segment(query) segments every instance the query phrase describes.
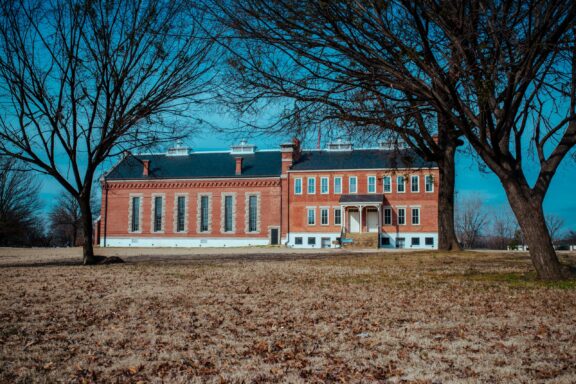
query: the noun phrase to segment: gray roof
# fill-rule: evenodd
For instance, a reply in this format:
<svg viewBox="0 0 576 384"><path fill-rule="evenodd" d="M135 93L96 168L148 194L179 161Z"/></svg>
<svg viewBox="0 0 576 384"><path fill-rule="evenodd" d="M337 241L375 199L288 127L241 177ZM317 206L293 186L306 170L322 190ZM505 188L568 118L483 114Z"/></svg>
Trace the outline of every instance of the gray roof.
<svg viewBox="0 0 576 384"><path fill-rule="evenodd" d="M426 161L410 149L393 151L374 149L357 149L350 151L304 151L298 161L293 165L292 170L298 171L317 170L361 169L406 168L426 168L437 167L434 163Z"/></svg>
<svg viewBox="0 0 576 384"><path fill-rule="evenodd" d="M235 172L235 158L240 155L233 155L228 152L207 152L191 153L187 155L169 156L164 154L148 155L143 154L127 156L115 167L110 170L104 177L108 180L143 180L166 179L231 178L279 177L281 173L281 151L256 151L251 154L242 154L243 161L242 174L237 176ZM409 168L419 168L436 167L433 163L425 161L409 150L391 151L372 149L358 149L351 151L303 151L300 157L293 165L292 170L296 171L321 170ZM150 170L148 176L143 176L143 160L150 160Z"/></svg>
<svg viewBox="0 0 576 384"><path fill-rule="evenodd" d="M341 196L338 203L382 203L384 199L384 194L347 194Z"/></svg>

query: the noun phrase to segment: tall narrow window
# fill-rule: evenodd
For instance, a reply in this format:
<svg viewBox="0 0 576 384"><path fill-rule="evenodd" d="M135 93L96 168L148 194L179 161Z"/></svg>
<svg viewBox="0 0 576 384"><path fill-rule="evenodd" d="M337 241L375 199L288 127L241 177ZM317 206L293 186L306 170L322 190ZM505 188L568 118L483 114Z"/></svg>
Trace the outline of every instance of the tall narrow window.
<svg viewBox="0 0 576 384"><path fill-rule="evenodd" d="M310 194L315 194L316 192L316 186L315 181L316 183L316 178L314 177L309 177L307 180L307 193Z"/></svg>
<svg viewBox="0 0 576 384"><path fill-rule="evenodd" d="M162 231L163 228L162 223L163 225L162 218L163 220L162 213L163 200L162 196L155 196L154 199L154 215L153 230L154 232L158 232Z"/></svg>
<svg viewBox="0 0 576 384"><path fill-rule="evenodd" d="M411 176L411 192L415 193L418 192L419 192L419 177L418 175L415 175Z"/></svg>
<svg viewBox="0 0 576 384"><path fill-rule="evenodd" d="M320 209L321 219L321 225L328 225L329 223L329 209L327 208L322 208Z"/></svg>
<svg viewBox="0 0 576 384"><path fill-rule="evenodd" d="M357 178L356 176L353 176L349 177L349 193L357 193Z"/></svg>
<svg viewBox="0 0 576 384"><path fill-rule="evenodd" d="M177 232L181 232L185 231L185 224L186 202L186 197L184 196L178 196L177 199L177 221L176 230Z"/></svg>
<svg viewBox="0 0 576 384"><path fill-rule="evenodd" d="M251 232L257 232L258 230L257 222L258 214L257 199L259 198L256 196L249 196L249 216L248 231Z"/></svg>
<svg viewBox="0 0 576 384"><path fill-rule="evenodd" d="M384 225L391 225L392 223L392 209L390 208L384 208Z"/></svg>
<svg viewBox="0 0 576 384"><path fill-rule="evenodd" d="M390 176L384 176L383 179L383 192L386 193L391 193L392 191L392 180Z"/></svg>
<svg viewBox="0 0 576 384"><path fill-rule="evenodd" d="M308 208L307 213L307 221L308 225L315 225L316 223L315 219L316 215L316 211L315 208Z"/></svg>
<svg viewBox="0 0 576 384"><path fill-rule="evenodd" d="M418 208L412 208L412 222L411 220L412 225L419 225L420 223L420 209Z"/></svg>
<svg viewBox="0 0 576 384"><path fill-rule="evenodd" d="M294 192L297 196L298 195L302 194L302 178L296 178L294 181Z"/></svg>
<svg viewBox="0 0 576 384"><path fill-rule="evenodd" d="M200 232L208 232L209 228L209 196L201 196L200 203Z"/></svg>
<svg viewBox="0 0 576 384"><path fill-rule="evenodd" d="M138 232L140 229L140 208L141 198L139 197L132 197L132 202L131 231L134 232Z"/></svg>
<svg viewBox="0 0 576 384"><path fill-rule="evenodd" d="M334 178L334 193L337 194L341 194L342 192L342 177L339 176Z"/></svg>
<svg viewBox="0 0 576 384"><path fill-rule="evenodd" d="M233 230L233 196L227 195L224 198L224 232L232 232Z"/></svg>
<svg viewBox="0 0 576 384"><path fill-rule="evenodd" d="M403 176L397 176L397 192L402 193L406 192L405 191L405 177Z"/></svg>
<svg viewBox="0 0 576 384"><path fill-rule="evenodd" d="M374 176L368 176L367 182L368 180L368 185L367 187L368 193L376 193L376 177Z"/></svg>
<svg viewBox="0 0 576 384"><path fill-rule="evenodd" d="M406 224L405 209L406 208L398 208L398 216L397 221L398 219L398 225L404 225Z"/></svg>
<svg viewBox="0 0 576 384"><path fill-rule="evenodd" d="M433 176L431 175L426 175L425 178L425 192L432 192L434 191L434 187Z"/></svg>
<svg viewBox="0 0 576 384"><path fill-rule="evenodd" d="M323 194L328 194L329 192L329 178L327 177L321 177L320 182L321 180L321 188L320 193Z"/></svg>
<svg viewBox="0 0 576 384"><path fill-rule="evenodd" d="M342 223L342 212L341 208L335 208L334 213L334 225L341 225Z"/></svg>

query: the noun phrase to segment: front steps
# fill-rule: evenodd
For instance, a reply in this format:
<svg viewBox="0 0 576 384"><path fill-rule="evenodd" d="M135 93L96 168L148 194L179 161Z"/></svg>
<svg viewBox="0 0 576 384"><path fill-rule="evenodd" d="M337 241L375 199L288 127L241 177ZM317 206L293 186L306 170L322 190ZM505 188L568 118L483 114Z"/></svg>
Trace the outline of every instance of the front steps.
<svg viewBox="0 0 576 384"><path fill-rule="evenodd" d="M343 248L378 248L379 242L379 237L377 232L371 232L369 233L348 233L343 236L343 238L353 240L350 242L343 241L342 245Z"/></svg>

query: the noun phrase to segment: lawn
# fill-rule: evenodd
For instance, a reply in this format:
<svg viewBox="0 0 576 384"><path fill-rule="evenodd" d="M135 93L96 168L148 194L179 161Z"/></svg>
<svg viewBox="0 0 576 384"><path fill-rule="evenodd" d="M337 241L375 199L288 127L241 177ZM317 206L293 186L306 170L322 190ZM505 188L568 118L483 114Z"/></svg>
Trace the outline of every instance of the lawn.
<svg viewBox="0 0 576 384"><path fill-rule="evenodd" d="M529 382L576 383L576 282L549 283L536 280L526 254L471 252L452 254L427 252L367 254L320 254L309 257L300 254L251 257L171 257L166 261L159 257L129 257L126 264L83 267L54 251L30 250L14 255L0 254L0 382L208 382L212 383L315 382L411 382L415 383L482 382L524 383ZM575 254L561 256L575 265Z"/></svg>

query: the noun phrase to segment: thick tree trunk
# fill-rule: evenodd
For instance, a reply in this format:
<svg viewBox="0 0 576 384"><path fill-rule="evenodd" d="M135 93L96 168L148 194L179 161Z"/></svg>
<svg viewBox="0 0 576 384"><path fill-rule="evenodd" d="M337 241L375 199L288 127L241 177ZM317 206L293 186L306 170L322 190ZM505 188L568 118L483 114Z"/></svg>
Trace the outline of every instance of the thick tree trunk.
<svg viewBox="0 0 576 384"><path fill-rule="evenodd" d="M90 199L88 194L88 197L82 196L80 197L79 202L82 218L81 217L82 222L84 243L83 246L83 265L91 265L96 263L98 259L94 256L93 241L93 231L92 214L90 204Z"/></svg>
<svg viewBox="0 0 576 384"><path fill-rule="evenodd" d="M456 146L447 145L442 157L438 160L439 172L440 176L439 181L438 214L439 234L438 249L446 251L461 251L462 249L456 237L454 215L454 200L455 178L455 164Z"/></svg>
<svg viewBox="0 0 576 384"><path fill-rule="evenodd" d="M560 263L557 257L546 223L545 217L542 206L542 199L534 195L528 186L522 186L518 181L512 181L504 184L508 199L522 231L525 243L528 247L532 262L539 278L549 280L555 280L572 277L575 275L569 267Z"/></svg>

